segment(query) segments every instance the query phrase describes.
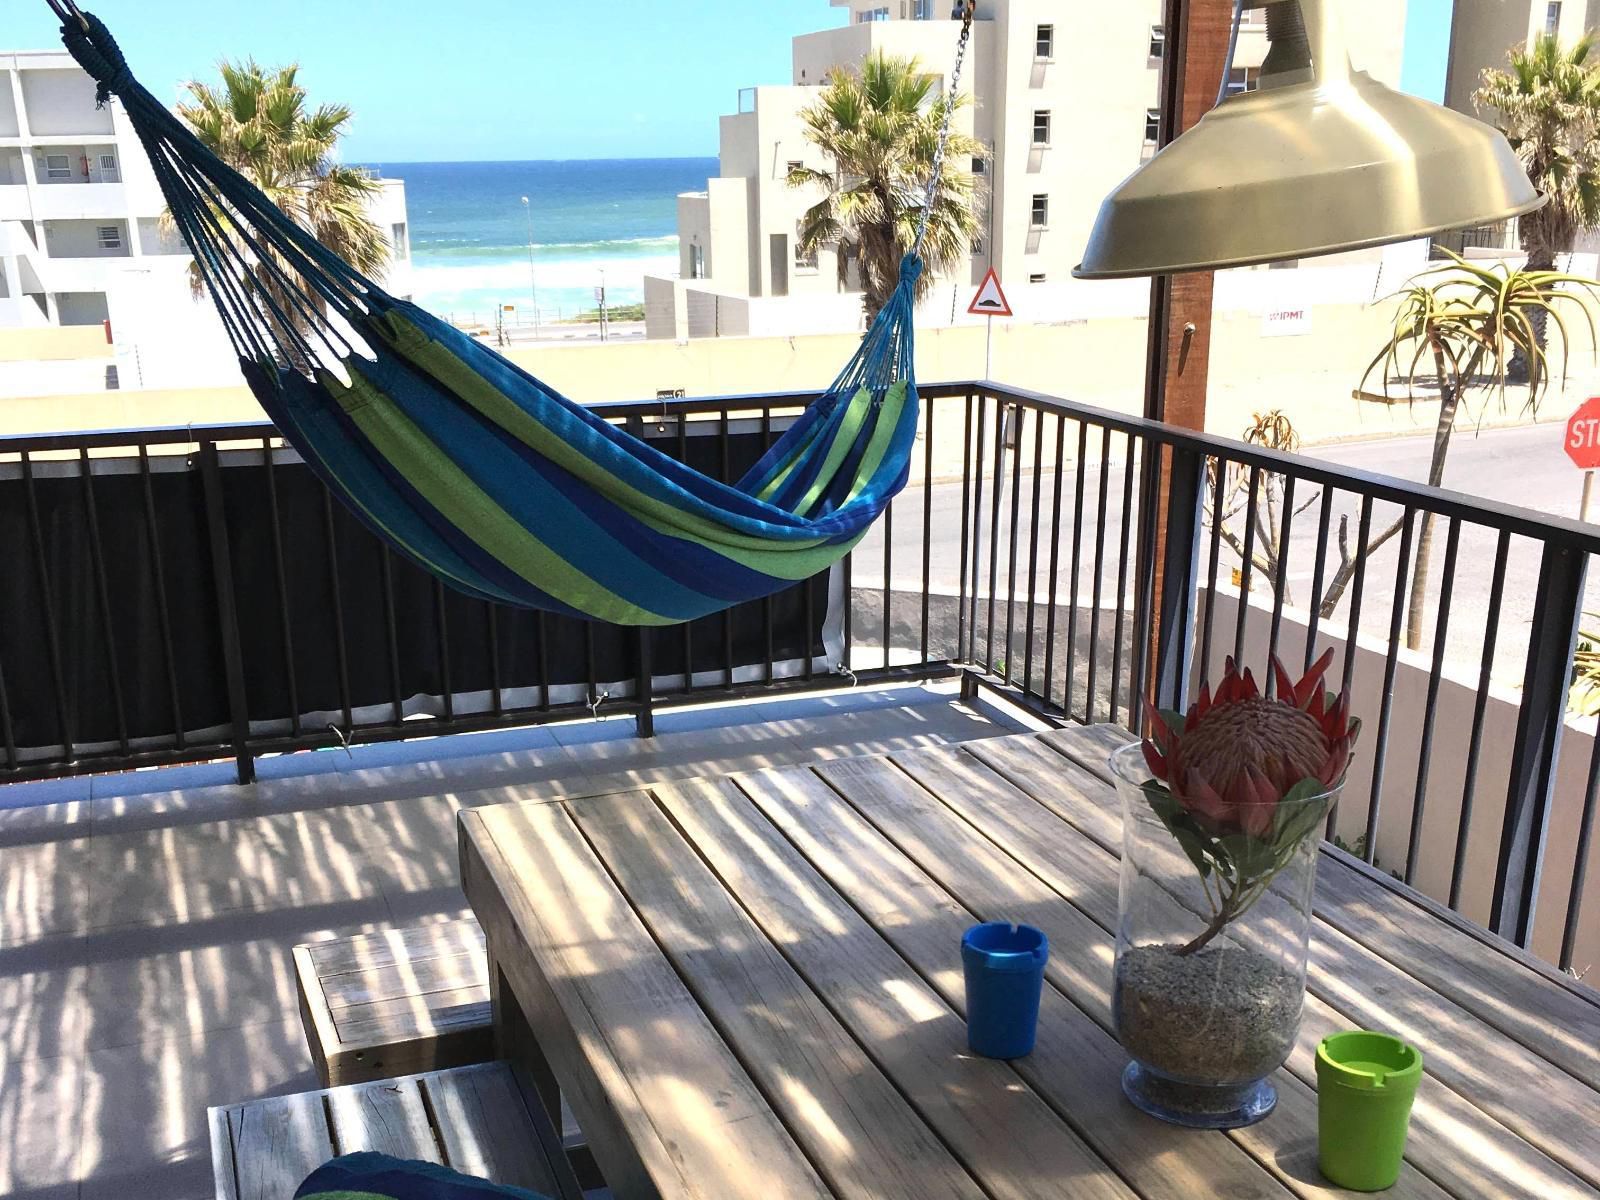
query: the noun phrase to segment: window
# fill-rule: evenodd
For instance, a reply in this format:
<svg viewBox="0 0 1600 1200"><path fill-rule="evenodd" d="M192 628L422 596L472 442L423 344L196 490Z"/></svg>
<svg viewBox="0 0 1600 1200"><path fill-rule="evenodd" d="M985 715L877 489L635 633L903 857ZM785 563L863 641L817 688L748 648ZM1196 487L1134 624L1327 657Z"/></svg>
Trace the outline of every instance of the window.
<svg viewBox="0 0 1600 1200"><path fill-rule="evenodd" d="M1163 25L1156 25L1151 28L1149 42L1148 55L1150 59L1157 60L1164 58L1165 40L1165 30Z"/></svg>
<svg viewBox="0 0 1600 1200"><path fill-rule="evenodd" d="M914 7L914 19L921 20L932 20L934 16L934 8L935 0L916 0Z"/></svg>
<svg viewBox="0 0 1600 1200"><path fill-rule="evenodd" d="M1233 67L1230 71L1229 81L1227 87L1227 95L1232 96L1255 90L1258 86L1259 68L1249 67Z"/></svg>
<svg viewBox="0 0 1600 1200"><path fill-rule="evenodd" d="M391 225L390 238L395 258L404 259L408 255L407 232L407 226L405 222L398 222Z"/></svg>
<svg viewBox="0 0 1600 1200"><path fill-rule="evenodd" d="M803 249L800 231L798 225L794 247L794 267L799 272L815 272L818 268L818 251L815 246L808 250Z"/></svg>
<svg viewBox="0 0 1600 1200"><path fill-rule="evenodd" d="M971 253L974 255L981 255L985 253L985 244L982 236L975 236L971 242Z"/></svg>
<svg viewBox="0 0 1600 1200"><path fill-rule="evenodd" d="M64 179L72 177L70 156L63 154L50 154L45 156L46 174L47 179Z"/></svg>
<svg viewBox="0 0 1600 1200"><path fill-rule="evenodd" d="M1544 33L1548 36L1555 36L1558 32L1562 7L1561 0L1550 0L1546 7L1546 12Z"/></svg>
<svg viewBox="0 0 1600 1200"><path fill-rule="evenodd" d="M857 23L866 23L890 20L889 8L885 6L868 10L864 10L857 13Z"/></svg>
<svg viewBox="0 0 1600 1200"><path fill-rule="evenodd" d="M691 243L689 254L689 278L694 279L702 279L706 277L705 258L705 248L696 241Z"/></svg>
<svg viewBox="0 0 1600 1200"><path fill-rule="evenodd" d="M1054 59L1054 24L1039 24L1036 30L1036 58L1043 60Z"/></svg>
<svg viewBox="0 0 1600 1200"><path fill-rule="evenodd" d="M1161 128L1161 115L1159 109L1146 109L1144 139L1146 145L1154 145L1160 142Z"/></svg>
<svg viewBox="0 0 1600 1200"><path fill-rule="evenodd" d="M1030 273L1029 280L1029 284L1042 284L1046 282L1046 273Z"/></svg>
<svg viewBox="0 0 1600 1200"><path fill-rule="evenodd" d="M971 160L971 173L974 175L982 175L986 173L987 167L986 160L980 156L973 156Z"/></svg>
<svg viewBox="0 0 1600 1200"><path fill-rule="evenodd" d="M786 162L785 177L791 176L796 172L804 169L804 164L802 160L789 160Z"/></svg>
<svg viewBox="0 0 1600 1200"><path fill-rule="evenodd" d="M1047 194L1034 194L1032 198L1030 223L1032 227L1042 228L1048 225L1048 219L1049 203Z"/></svg>
<svg viewBox="0 0 1600 1200"><path fill-rule="evenodd" d="M115 224L106 226L97 226L97 239L99 247L104 250L114 250L123 248L121 228Z"/></svg>
<svg viewBox="0 0 1600 1200"><path fill-rule="evenodd" d="M1033 146L1049 146L1051 138L1051 113L1047 110L1038 110L1033 113L1032 142Z"/></svg>

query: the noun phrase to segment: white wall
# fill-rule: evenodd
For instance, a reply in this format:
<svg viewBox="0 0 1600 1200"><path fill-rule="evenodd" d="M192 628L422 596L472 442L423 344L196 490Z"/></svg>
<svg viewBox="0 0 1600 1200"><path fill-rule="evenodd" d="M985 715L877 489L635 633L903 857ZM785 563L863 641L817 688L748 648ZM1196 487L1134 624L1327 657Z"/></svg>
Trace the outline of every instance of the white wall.
<svg viewBox="0 0 1600 1200"><path fill-rule="evenodd" d="M30 132L35 136L85 134L114 132L112 107L97 109L95 98L96 85L82 70L73 68L24 70L21 74L22 87Z"/></svg>
<svg viewBox="0 0 1600 1200"><path fill-rule="evenodd" d="M51 259L80 258L126 257L131 254L128 225L124 219L107 217L102 219L76 220L48 220L43 222L45 252ZM120 231L119 246L114 249L103 248L99 243L98 228L103 225L107 226L116 225Z"/></svg>
<svg viewBox="0 0 1600 1200"><path fill-rule="evenodd" d="M191 298L187 256L143 258L116 273L108 290L109 313L121 388L194 388L235 386L242 382L235 354L209 295Z"/></svg>
<svg viewBox="0 0 1600 1200"><path fill-rule="evenodd" d="M56 304L59 323L63 325L83 325L98 324L108 319L109 311L105 292L59 292L52 295Z"/></svg>
<svg viewBox="0 0 1600 1200"><path fill-rule="evenodd" d="M16 104L13 92L12 73L8 71L0 71L0 137L16 137L20 135L20 129Z"/></svg>

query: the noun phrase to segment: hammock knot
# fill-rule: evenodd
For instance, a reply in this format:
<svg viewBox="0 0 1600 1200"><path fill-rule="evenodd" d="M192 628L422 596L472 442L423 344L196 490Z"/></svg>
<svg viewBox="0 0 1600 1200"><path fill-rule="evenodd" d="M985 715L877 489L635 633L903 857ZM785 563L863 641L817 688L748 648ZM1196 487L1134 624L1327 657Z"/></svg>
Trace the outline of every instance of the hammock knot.
<svg viewBox="0 0 1600 1200"><path fill-rule="evenodd" d="M902 258L900 266L900 281L914 285L923 272L924 265L920 257L914 253L908 253Z"/></svg>
<svg viewBox="0 0 1600 1200"><path fill-rule="evenodd" d="M68 22L62 28L63 41L70 54L97 83L96 99L98 107L103 108L114 93L121 93L132 81L125 58L114 38L101 20L92 13L83 13L83 21L87 28L76 22Z"/></svg>

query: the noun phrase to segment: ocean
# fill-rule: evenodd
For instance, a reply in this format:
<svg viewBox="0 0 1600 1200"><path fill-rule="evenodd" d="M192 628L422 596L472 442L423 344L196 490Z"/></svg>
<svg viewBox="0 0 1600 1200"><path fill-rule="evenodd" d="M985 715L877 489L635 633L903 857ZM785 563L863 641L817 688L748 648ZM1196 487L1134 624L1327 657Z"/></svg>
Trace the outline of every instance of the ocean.
<svg viewBox="0 0 1600 1200"><path fill-rule="evenodd" d="M595 307L594 289L604 281L608 304L641 303L644 275L677 272L676 197L680 192L704 190L706 179L718 172L715 158L427 163L388 162L365 164L405 183L414 272L414 299L446 319L490 321L497 305L512 304L531 310L528 214L520 200L525 194L530 199L538 303L542 319L552 320Z"/></svg>

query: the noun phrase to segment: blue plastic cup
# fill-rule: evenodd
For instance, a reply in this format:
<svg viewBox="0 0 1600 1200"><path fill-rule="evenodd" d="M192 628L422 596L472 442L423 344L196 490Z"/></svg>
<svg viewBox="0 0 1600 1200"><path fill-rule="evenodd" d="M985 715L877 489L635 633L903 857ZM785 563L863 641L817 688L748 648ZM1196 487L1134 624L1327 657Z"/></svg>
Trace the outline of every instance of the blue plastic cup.
<svg viewBox="0 0 1600 1200"><path fill-rule="evenodd" d="M1049 954L1047 937L1035 927L993 921L970 928L961 940L966 993L968 1042L972 1053L1001 1060L1026 1056L1034 1047L1044 968Z"/></svg>

